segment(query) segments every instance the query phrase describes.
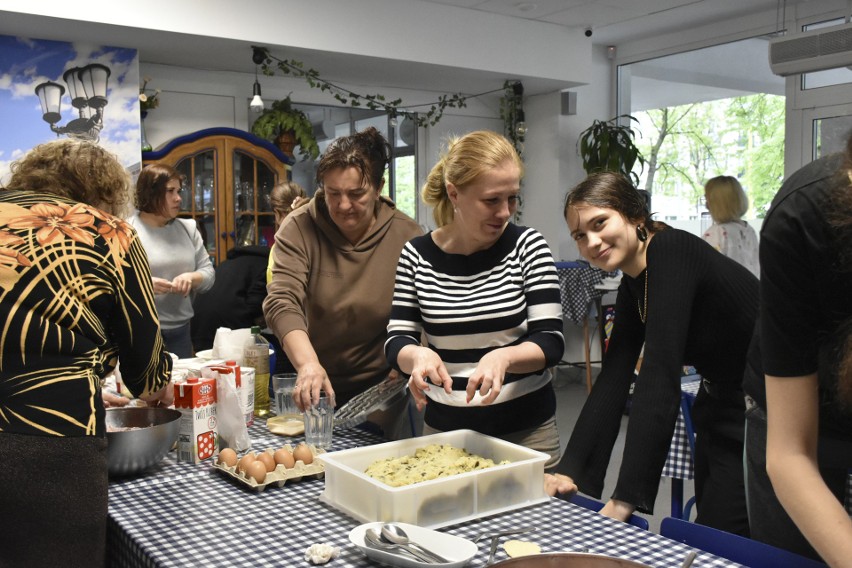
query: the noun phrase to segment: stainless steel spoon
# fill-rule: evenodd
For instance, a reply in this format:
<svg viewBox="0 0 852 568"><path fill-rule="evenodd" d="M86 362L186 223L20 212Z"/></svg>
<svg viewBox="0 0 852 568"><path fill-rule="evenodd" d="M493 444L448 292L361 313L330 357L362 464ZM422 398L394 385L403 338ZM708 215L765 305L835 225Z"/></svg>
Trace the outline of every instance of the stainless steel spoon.
<svg viewBox="0 0 852 568"><path fill-rule="evenodd" d="M418 544L411 541L403 528L398 525L391 523L384 523L381 528L381 535L386 541L403 547L407 547L413 550L431 558L431 562L436 563L449 563L451 561L433 552Z"/></svg>
<svg viewBox="0 0 852 568"><path fill-rule="evenodd" d="M370 547L389 552L400 553L419 562L431 564L435 563L431 558L410 548L387 542L381 538L380 534L375 529L367 529L365 532L365 544Z"/></svg>

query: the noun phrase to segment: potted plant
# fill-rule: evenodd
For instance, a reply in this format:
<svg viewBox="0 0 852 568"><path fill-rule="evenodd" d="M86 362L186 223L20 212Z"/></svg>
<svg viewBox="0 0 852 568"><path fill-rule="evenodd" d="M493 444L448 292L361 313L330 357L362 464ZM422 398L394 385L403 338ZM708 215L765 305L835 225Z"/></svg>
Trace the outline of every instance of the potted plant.
<svg viewBox="0 0 852 568"><path fill-rule="evenodd" d="M319 155L319 148L313 132L313 126L306 114L298 109L293 108L291 100L289 96L284 99L274 102L271 108L265 110L252 126L251 132L276 144L287 156L293 156L293 148L297 143L300 147L300 153L304 159L310 158L315 160Z"/></svg>
<svg viewBox="0 0 852 568"><path fill-rule="evenodd" d="M581 133L578 142L579 153L583 161L583 167L587 174L605 171L611 171L620 173L638 185L640 177L631 170L637 162L644 168L645 161L634 141L635 133L629 124L619 124L619 119L627 119L638 122L635 117L628 115L621 115L606 121L595 120L591 126Z"/></svg>

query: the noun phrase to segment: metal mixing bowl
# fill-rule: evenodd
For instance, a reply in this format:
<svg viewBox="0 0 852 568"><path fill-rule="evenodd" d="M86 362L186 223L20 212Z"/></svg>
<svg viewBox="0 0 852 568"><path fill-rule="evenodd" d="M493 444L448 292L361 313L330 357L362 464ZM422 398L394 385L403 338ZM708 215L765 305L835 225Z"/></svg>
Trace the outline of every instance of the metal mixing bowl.
<svg viewBox="0 0 852 568"><path fill-rule="evenodd" d="M173 409L146 407L126 407L106 409L106 428L137 428L132 430L112 432L107 431L108 447L108 471L111 476L120 476L136 474L161 461L175 443L179 432L181 412Z"/></svg>

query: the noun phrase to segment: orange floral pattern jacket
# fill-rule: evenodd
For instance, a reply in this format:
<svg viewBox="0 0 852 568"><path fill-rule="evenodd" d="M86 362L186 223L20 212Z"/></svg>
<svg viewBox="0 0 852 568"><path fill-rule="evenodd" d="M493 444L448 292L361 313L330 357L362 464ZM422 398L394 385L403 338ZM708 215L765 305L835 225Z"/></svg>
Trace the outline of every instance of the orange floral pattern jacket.
<svg viewBox="0 0 852 568"><path fill-rule="evenodd" d="M154 393L168 383L172 362L163 348L147 257L131 225L96 208L49 194L4 190L0 192L0 375L0 431L32 435L73 436L105 436L104 409L101 397L101 380L115 368L120 352L122 381L135 396Z"/></svg>

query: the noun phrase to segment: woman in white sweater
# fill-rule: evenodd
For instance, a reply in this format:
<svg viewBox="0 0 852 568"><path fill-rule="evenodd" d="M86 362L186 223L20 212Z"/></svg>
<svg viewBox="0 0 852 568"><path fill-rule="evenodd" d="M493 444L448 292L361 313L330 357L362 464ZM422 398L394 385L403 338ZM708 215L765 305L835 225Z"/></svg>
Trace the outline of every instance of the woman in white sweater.
<svg viewBox="0 0 852 568"><path fill-rule="evenodd" d="M151 164L143 169L137 181L137 206L139 211L127 221L135 227L149 259L156 304L166 349L182 358L188 358L193 356L190 328L193 313L191 293L204 293L213 286L215 275L214 269L194 219L178 219L181 203L181 188L184 176L172 167L160 164Z"/></svg>

